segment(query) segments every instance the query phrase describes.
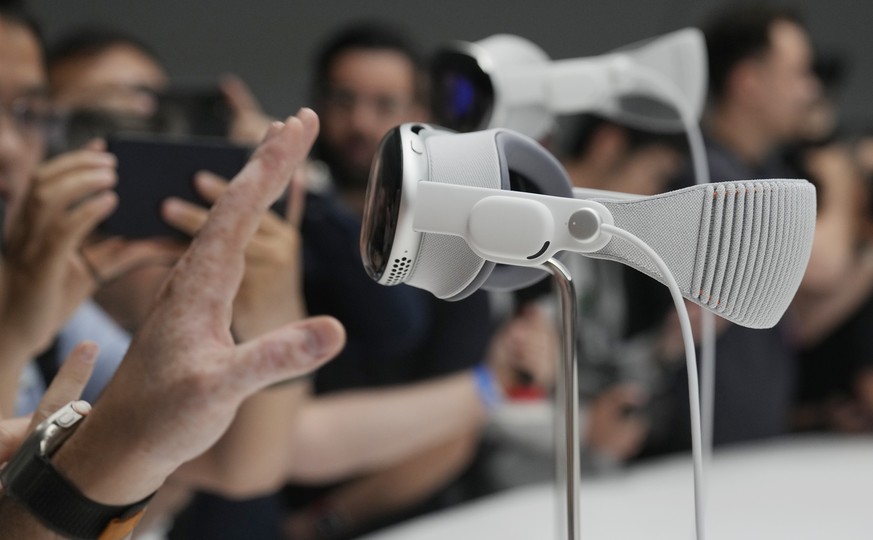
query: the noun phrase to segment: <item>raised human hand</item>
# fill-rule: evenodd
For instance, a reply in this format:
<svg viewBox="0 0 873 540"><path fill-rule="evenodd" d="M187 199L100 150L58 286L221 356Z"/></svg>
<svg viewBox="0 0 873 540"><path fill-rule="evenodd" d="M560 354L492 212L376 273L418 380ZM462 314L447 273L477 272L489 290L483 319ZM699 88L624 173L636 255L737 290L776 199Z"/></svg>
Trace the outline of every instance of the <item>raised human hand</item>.
<svg viewBox="0 0 873 540"><path fill-rule="evenodd" d="M506 392L518 386L534 386L543 390L548 390L554 385L558 359L559 343L555 322L538 306L531 304L525 306L497 331L489 348L488 363Z"/></svg>
<svg viewBox="0 0 873 540"><path fill-rule="evenodd" d="M158 488L174 469L211 447L230 425L238 407L247 397L272 384L310 372L335 355L344 343L344 330L334 318L318 317L290 324L237 346L230 333L233 301L244 273L244 252L269 206L285 189L295 168L305 159L318 131L318 119L311 110L305 109L273 127L242 171L238 174L210 212L210 216L164 284L152 312L134 338L128 354L86 422L55 455L56 466L91 499L110 504L128 503L141 499Z"/></svg>
<svg viewBox="0 0 873 540"><path fill-rule="evenodd" d="M273 119L264 113L260 104L248 85L238 76L231 74L226 74L221 79L219 86L230 107L232 116L228 135L231 140L243 144L257 144L267 132Z"/></svg>

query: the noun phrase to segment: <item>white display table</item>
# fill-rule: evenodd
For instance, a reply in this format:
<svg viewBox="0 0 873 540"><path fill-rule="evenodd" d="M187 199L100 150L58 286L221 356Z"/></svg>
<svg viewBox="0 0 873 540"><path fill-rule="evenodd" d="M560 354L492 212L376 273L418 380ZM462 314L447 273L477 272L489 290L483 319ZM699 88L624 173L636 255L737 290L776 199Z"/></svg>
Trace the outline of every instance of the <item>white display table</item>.
<svg viewBox="0 0 873 540"><path fill-rule="evenodd" d="M731 448L717 452L709 472L708 540L873 540L873 436L859 437L800 437ZM692 538L692 501L690 456L649 462L603 480L583 480L581 492L582 540L622 539L677 540ZM453 539L548 540L554 538L554 490L552 485L537 485L508 491L447 511L422 518L368 537L372 540L447 540Z"/></svg>

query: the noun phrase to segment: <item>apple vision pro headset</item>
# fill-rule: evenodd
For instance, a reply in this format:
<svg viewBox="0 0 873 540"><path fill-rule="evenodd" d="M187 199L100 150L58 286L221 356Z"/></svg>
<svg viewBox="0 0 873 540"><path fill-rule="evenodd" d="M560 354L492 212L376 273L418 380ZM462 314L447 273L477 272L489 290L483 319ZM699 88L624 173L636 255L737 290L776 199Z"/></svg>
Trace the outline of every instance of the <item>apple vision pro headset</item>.
<svg viewBox="0 0 873 540"><path fill-rule="evenodd" d="M640 247L614 238L617 229L631 233L653 249L663 260L675 278L684 297L737 324L753 328L771 327L780 319L800 284L810 253L815 223L815 189L806 180L757 180L699 185L659 195L632 199L574 199L567 175L557 160L530 138L502 129L459 134L424 124L403 124L387 134L374 161L367 193L361 244L364 266L371 277L383 285L407 284L430 291L439 298L457 301L481 288L511 290L529 285L546 276L540 265L559 252L567 251L625 263L664 283L666 278Z"/></svg>
<svg viewBox="0 0 873 540"><path fill-rule="evenodd" d="M683 297L733 322L751 328L773 327L785 312L799 285L811 251L815 222L815 188L804 180L755 180L699 185L651 197L575 199L565 172L556 159L533 140L504 128L460 134L433 126L413 123L396 127L385 136L374 160L367 190L360 246L365 269L374 280L385 285L410 284L447 300L460 300L480 289L516 290L542 279L559 253L570 252L622 262L667 285L680 316L689 378L689 399L692 421L696 539L704 540L704 489L700 406L694 345ZM578 452L563 450L559 464L567 477L566 538L578 537ZM564 364L568 388L559 387L570 410L564 429L571 445L576 443L574 333L564 322Z"/></svg>
<svg viewBox="0 0 873 540"><path fill-rule="evenodd" d="M518 36L501 33L476 42L453 42L438 50L431 65L434 119L437 124L459 131L469 131L501 127L513 130L538 139L547 133L557 115L587 111L600 113L616 121L645 130L677 132L685 129L700 116L706 97L707 64L705 43L701 31L688 28L628 46L604 55L552 61L538 45Z"/></svg>
<svg viewBox="0 0 873 540"><path fill-rule="evenodd" d="M704 539L702 438L694 345L683 297L735 323L755 329L775 326L794 297L809 259L815 225L815 188L806 180L753 180L699 185L650 197L575 199L567 175L556 159L532 139L505 129L457 133L426 124L409 123L394 128L383 138L369 175L360 243L361 254L367 274L382 285L406 284L426 290L445 300L461 300L479 289L513 290L542 280L560 252L571 252L624 263L667 285L680 316L689 378L694 464L696 538ZM572 462L579 452L566 451L567 523L568 538L578 538L578 475ZM566 323L576 318L565 314L564 359L572 386L576 378L572 351L574 338ZM571 386L562 391L575 412L575 392ZM566 433L574 435L575 422L567 421Z"/></svg>

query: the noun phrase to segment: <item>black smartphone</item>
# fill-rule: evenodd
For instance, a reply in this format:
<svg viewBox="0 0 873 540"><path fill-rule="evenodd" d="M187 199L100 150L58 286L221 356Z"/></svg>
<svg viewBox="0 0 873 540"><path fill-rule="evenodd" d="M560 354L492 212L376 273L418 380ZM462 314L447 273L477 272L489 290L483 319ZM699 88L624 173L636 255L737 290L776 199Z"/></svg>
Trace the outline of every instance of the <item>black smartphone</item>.
<svg viewBox="0 0 873 540"><path fill-rule="evenodd" d="M154 131L162 133L174 133L196 136L206 136L227 137L229 128L232 118L232 111L223 93L218 88L195 89L187 88L173 88L166 92L158 95L158 108L152 120L154 124Z"/></svg>
<svg viewBox="0 0 873 540"><path fill-rule="evenodd" d="M101 109L96 107L70 109L61 115L57 129L52 132L49 141L50 156L79 148L93 138L105 138L121 133L138 133L198 137L227 137L233 114L224 95L217 89L172 89L167 92L155 95L157 108L152 115L146 116L122 111Z"/></svg>
<svg viewBox="0 0 873 540"><path fill-rule="evenodd" d="M185 237L182 233L164 222L160 215L160 206L167 197L176 197L208 207L208 203L197 194L193 182L197 171L207 170L228 179L236 175L246 163L251 152L249 147L237 145L221 139L183 138L160 135L134 134L117 134L107 138L108 152L115 154L118 161L118 182L116 187L119 203L114 213L102 223L101 229L104 233L132 238L141 238L161 236Z"/></svg>
<svg viewBox="0 0 873 540"><path fill-rule="evenodd" d="M67 111L62 115L59 129L51 133L48 142L48 154L52 156L82 148L86 143L96 138L105 139L115 134L122 133L154 133L153 123L150 118L132 114L127 114L116 111L109 111L92 108L78 108Z"/></svg>

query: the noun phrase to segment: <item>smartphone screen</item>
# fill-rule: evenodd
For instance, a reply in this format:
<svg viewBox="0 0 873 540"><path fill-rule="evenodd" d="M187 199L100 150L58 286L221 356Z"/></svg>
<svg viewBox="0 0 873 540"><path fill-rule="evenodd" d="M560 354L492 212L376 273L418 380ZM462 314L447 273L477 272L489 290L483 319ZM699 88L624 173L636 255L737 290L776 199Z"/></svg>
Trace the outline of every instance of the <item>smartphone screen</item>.
<svg viewBox="0 0 873 540"><path fill-rule="evenodd" d="M195 174L199 171L206 170L228 179L234 177L246 163L251 152L250 148L234 144L221 139L187 138L139 134L120 134L108 137L108 151L116 156L118 161L118 182L116 188L119 200L118 208L100 227L104 233L132 238L141 238L161 236L185 237L182 233L165 223L160 216L160 206L167 197L178 197L208 207L208 203L196 193L193 182Z"/></svg>

